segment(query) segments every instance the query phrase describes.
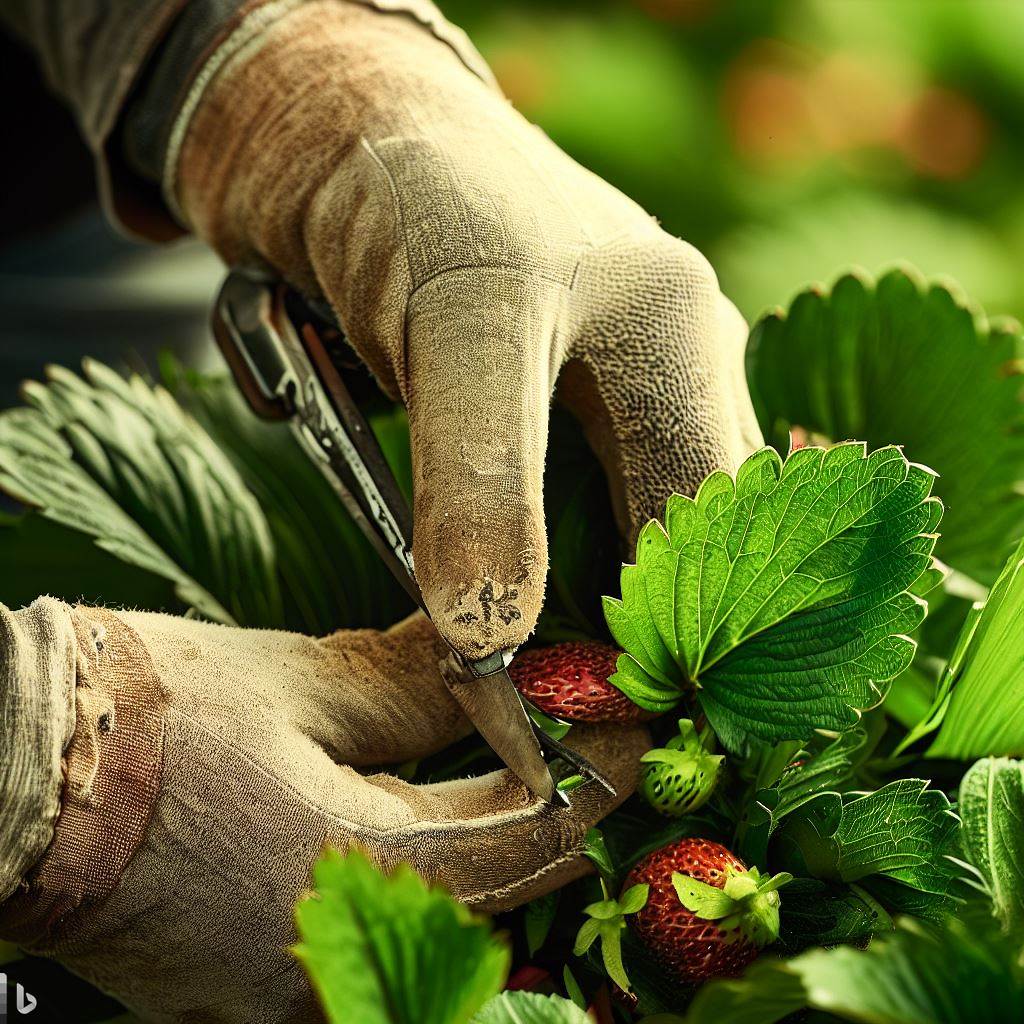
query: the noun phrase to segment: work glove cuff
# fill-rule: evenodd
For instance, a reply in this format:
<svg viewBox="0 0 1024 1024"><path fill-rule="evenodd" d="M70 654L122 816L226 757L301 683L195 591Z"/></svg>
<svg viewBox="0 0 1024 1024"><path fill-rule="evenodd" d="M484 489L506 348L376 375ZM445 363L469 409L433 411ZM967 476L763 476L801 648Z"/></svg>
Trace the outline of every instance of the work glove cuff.
<svg viewBox="0 0 1024 1024"><path fill-rule="evenodd" d="M63 604L51 598L42 598L15 614L0 605L0 827L0 904L9 897L50 844L60 807L63 780L62 756L75 728L74 694L76 673L74 636Z"/></svg>
<svg viewBox="0 0 1024 1024"><path fill-rule="evenodd" d="M318 8L316 20L325 27L335 18L344 18L345 8L367 7L377 11L383 16L409 19L417 23L452 50L470 73L497 90L497 85L489 68L462 30L447 21L431 0L266 0L245 14L195 70L169 130L163 159L162 190L165 202L179 222L191 228L195 227L179 196L179 170L183 147L194 118L215 79L236 62L257 59L270 29L282 19L311 4ZM229 117L232 104L223 104L224 113ZM230 135L230 125L226 125L226 135Z"/></svg>

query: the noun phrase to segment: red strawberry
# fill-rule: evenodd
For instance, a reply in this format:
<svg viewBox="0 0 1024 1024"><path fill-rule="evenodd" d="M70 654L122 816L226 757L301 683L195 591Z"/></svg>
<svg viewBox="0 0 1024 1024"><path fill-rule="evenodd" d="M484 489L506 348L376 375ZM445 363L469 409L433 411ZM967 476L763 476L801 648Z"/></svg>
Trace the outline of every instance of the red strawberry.
<svg viewBox="0 0 1024 1024"><path fill-rule="evenodd" d="M530 650L516 657L508 670L516 687L525 698L546 714L571 721L632 723L650 718L651 714L635 704L607 680L615 671L619 651L611 645L589 641L560 643L549 647Z"/></svg>
<svg viewBox="0 0 1024 1024"><path fill-rule="evenodd" d="M505 991L539 991L544 990L551 991L553 987L551 975L546 969L529 964L521 967L512 973L505 985Z"/></svg>
<svg viewBox="0 0 1024 1024"><path fill-rule="evenodd" d="M687 838L662 848L644 857L627 876L624 889L643 883L650 887L647 902L632 918L633 931L647 950L680 984L695 985L714 977L738 975L778 933L780 900L777 889L791 879L791 875L762 876L757 868L749 869L723 845L703 838Z"/></svg>

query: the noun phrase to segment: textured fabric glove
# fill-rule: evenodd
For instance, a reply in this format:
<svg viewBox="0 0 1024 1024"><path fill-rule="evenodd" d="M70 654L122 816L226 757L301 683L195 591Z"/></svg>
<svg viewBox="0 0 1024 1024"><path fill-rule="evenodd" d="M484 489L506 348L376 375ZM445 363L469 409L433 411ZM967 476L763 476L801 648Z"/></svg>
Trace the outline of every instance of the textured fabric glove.
<svg viewBox="0 0 1024 1024"><path fill-rule="evenodd" d="M384 632L345 632L320 640L283 632L242 630L160 615L72 607L42 598L15 614L0 607L0 851L0 936L57 959L123 1001L144 1020L164 1022L276 1022L318 1020L310 988L288 948L295 940L291 913L322 847L357 842L384 868L405 860L471 905L496 912L563 885L587 870L581 847L586 830L618 803L594 782L572 792L570 808L537 803L509 771L419 787L375 771L377 766L426 756L471 731L436 670L444 646L422 615ZM647 736L642 727L579 727L568 738L611 777L622 800L632 788Z"/></svg>
<svg viewBox="0 0 1024 1024"><path fill-rule="evenodd" d="M560 396L578 415L608 474L623 533L632 534L676 490L690 492L714 468L730 468L761 442L743 377L744 322L720 292L713 271L696 249L668 235L631 200L577 165L505 102L472 49L434 33L410 16L337 0L295 4L285 0L260 7L230 35L199 74L171 134L164 193L190 227L212 243L228 262L270 265L309 295L328 298L353 344L386 390L406 403L413 439L416 570L433 618L452 644L474 658L517 645L531 632L542 602L547 563L541 494L549 405L557 382Z"/></svg>

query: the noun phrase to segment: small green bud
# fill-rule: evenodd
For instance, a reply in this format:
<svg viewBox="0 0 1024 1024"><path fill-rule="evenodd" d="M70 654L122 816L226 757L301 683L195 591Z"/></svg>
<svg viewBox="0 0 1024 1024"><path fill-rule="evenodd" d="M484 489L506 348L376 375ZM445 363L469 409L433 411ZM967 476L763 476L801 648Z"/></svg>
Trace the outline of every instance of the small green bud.
<svg viewBox="0 0 1024 1024"><path fill-rule="evenodd" d="M723 755L711 754L706 747L706 742L712 735L709 729L699 736L691 720L683 719L679 721L679 735L670 740L667 747L651 749L641 759L642 767L639 787L641 795L658 812L668 817L681 817L697 810L708 801L718 780Z"/></svg>

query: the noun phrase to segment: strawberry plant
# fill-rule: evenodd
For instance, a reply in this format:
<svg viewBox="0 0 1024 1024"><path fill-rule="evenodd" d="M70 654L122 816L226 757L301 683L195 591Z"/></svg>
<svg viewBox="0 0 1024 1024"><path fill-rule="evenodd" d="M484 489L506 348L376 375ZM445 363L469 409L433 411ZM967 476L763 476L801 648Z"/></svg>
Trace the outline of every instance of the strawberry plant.
<svg viewBox="0 0 1024 1024"><path fill-rule="evenodd" d="M693 497L672 496L616 578L612 522L597 467L568 423L555 415L546 504L552 557L548 603L537 633L511 670L542 726L561 738L577 724L647 722L653 748L637 762L638 792L579 845L595 872L489 923L402 867L384 875L358 853L326 852L313 873L314 894L297 906L297 951L331 1020L372 1024L580 1024L584 1021L766 1024L809 1012L851 1021L916 1024L1024 1020L1024 504L1024 339L1014 323L987 320L949 288L897 270L876 281L848 274L753 327L747 374L768 442L733 473L712 473ZM323 632L341 625L384 625L408 607L323 483L283 429L254 421L225 382L168 365L162 387L88 363L83 377L62 370L25 392L27 407L0 413L0 484L32 510L0 522L0 555L18 569L0 580L8 604L40 591L185 611L220 621ZM402 770L404 779L437 781L496 766L487 749L474 739ZM379 403L370 418L400 479L409 478L402 413ZM56 545L69 554L55 576L46 555Z"/></svg>

